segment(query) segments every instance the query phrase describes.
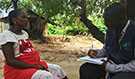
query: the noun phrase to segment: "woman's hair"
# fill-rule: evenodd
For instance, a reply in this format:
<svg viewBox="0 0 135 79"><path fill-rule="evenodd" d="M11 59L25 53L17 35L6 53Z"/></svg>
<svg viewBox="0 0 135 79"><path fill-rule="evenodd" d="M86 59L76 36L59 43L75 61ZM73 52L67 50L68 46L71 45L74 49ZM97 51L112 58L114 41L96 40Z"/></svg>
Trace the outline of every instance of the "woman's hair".
<svg viewBox="0 0 135 79"><path fill-rule="evenodd" d="M13 25L13 18L15 18L21 14L21 10L19 9L15 10L13 10L9 12L8 16L8 20L10 25Z"/></svg>
<svg viewBox="0 0 135 79"><path fill-rule="evenodd" d="M125 13L124 7L121 6L120 3L113 3L113 4L108 6L104 11L103 17L105 22L105 25L108 26L106 23L110 22L114 24L120 22L124 20L126 16Z"/></svg>

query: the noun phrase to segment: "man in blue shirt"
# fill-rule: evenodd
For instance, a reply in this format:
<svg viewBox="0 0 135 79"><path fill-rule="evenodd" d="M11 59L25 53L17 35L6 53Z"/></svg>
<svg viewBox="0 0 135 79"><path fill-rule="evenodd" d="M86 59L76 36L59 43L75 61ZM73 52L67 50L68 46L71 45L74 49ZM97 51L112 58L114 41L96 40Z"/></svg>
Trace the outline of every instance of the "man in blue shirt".
<svg viewBox="0 0 135 79"><path fill-rule="evenodd" d="M109 60L102 65L102 66L89 63L84 63L80 68L80 79L100 79L106 75L105 73L107 73L106 79L134 79L135 77L135 34L135 26L134 21L128 19L126 15L125 8L118 3L114 3L105 9L104 16L105 25L106 25L108 29L107 28L105 43L103 49L99 50L95 50L93 51L97 54L92 54L91 51L93 50L88 51L90 52L89 55L92 57L107 57Z"/></svg>

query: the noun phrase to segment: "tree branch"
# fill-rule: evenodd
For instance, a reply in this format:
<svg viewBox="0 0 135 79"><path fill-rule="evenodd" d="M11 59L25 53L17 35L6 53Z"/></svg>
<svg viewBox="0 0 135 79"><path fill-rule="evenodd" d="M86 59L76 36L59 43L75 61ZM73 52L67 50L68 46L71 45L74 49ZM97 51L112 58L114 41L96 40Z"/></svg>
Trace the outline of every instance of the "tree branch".
<svg viewBox="0 0 135 79"><path fill-rule="evenodd" d="M17 4L19 0L12 0L12 2L14 10L15 10L19 7L18 6Z"/></svg>
<svg viewBox="0 0 135 79"><path fill-rule="evenodd" d="M104 43L104 38L105 34L98 29L92 22L92 21L87 18L86 11L86 1L85 0L81 0L79 4L77 4L81 7L80 12L80 19L85 25L89 30L89 31L92 35L92 36L101 42Z"/></svg>

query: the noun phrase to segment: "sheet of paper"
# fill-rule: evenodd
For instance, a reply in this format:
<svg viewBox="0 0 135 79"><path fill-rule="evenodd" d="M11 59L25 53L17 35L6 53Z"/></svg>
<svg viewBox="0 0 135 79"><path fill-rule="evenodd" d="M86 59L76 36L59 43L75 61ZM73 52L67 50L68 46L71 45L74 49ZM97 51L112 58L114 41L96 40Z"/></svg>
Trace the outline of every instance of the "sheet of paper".
<svg viewBox="0 0 135 79"><path fill-rule="evenodd" d="M76 61L83 61L95 64L101 65L105 62L104 61L107 61L107 60L106 56L105 58L92 58L89 56L83 56L85 57L81 57ZM101 60L105 60L103 61Z"/></svg>

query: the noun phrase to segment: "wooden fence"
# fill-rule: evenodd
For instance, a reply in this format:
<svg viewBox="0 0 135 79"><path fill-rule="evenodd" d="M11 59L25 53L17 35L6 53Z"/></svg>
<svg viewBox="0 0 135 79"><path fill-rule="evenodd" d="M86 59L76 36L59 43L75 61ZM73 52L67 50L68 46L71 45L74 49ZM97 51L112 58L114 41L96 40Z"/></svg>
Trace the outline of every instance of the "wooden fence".
<svg viewBox="0 0 135 79"><path fill-rule="evenodd" d="M8 24L3 22L1 19L1 18L5 17L1 14L0 13L0 33L9 28L9 25Z"/></svg>
<svg viewBox="0 0 135 79"><path fill-rule="evenodd" d="M0 23L0 32L2 32L10 27L9 26L7 23L1 22Z"/></svg>

